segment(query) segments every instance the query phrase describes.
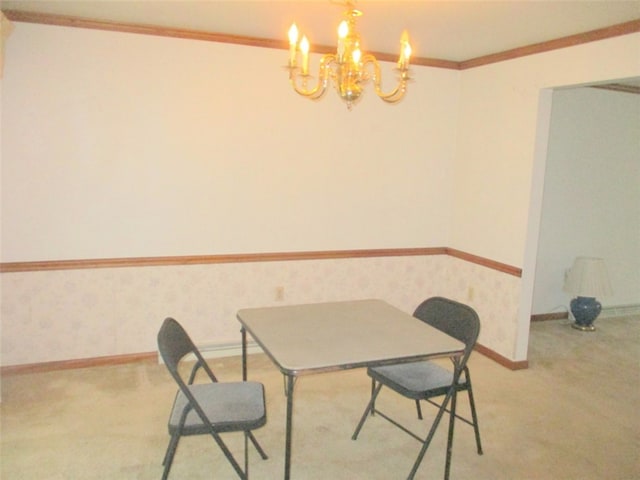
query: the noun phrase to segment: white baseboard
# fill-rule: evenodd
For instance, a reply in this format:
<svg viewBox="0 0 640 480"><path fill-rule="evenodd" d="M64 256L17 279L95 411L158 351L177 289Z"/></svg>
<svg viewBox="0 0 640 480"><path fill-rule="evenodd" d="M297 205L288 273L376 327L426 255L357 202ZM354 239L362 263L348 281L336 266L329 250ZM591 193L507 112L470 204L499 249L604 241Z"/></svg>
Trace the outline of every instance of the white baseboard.
<svg viewBox="0 0 640 480"><path fill-rule="evenodd" d="M197 346L204 358L219 358L233 356L242 356L242 343L232 343L230 344L204 345ZM261 347L255 342L249 341L247 344L247 354L262 353L263 351Z"/></svg>
<svg viewBox="0 0 640 480"><path fill-rule="evenodd" d="M197 347L204 358L207 359L221 358L233 356L242 356L242 343L230 343L228 344L220 344L198 345ZM247 344L247 354L263 353L262 348L255 342L249 341ZM158 353L158 360L160 364L164 363L160 355Z"/></svg>
<svg viewBox="0 0 640 480"><path fill-rule="evenodd" d="M623 305L609 306L603 307L599 318L608 318L624 316L633 315L640 315L640 304L632 304L628 305Z"/></svg>

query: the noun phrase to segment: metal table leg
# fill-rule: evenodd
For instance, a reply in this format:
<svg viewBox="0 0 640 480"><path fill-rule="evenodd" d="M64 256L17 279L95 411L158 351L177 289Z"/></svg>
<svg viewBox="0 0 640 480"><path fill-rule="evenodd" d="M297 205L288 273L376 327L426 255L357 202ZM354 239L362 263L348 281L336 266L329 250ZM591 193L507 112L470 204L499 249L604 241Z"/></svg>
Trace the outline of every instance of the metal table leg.
<svg viewBox="0 0 640 480"><path fill-rule="evenodd" d="M455 405L457 392L456 386L462 371L459 360L456 357L453 361L455 367L453 381L451 386L434 420L430 430L425 440L418 456L407 479L408 480L413 480L418 469L421 463L445 411L450 399L452 402L452 409L455 409ZM453 435L453 421L450 421L449 426L446 460L445 469L445 480L449 478L451 454ZM453 413L451 413L453 419Z"/></svg>
<svg viewBox="0 0 640 480"><path fill-rule="evenodd" d="M293 394L295 381L295 377L291 375L286 375L286 391L287 401L286 424L285 458L285 464L284 479L289 480L291 473L291 455L292 433L293 400Z"/></svg>
<svg viewBox="0 0 640 480"><path fill-rule="evenodd" d="M243 381L247 381L247 344L246 331L244 327L241 328L242 342L242 375ZM251 441L260 454L261 458L266 460L268 457L260 445L255 438L252 432L250 431L246 433L245 443L247 438ZM245 444L245 471L248 472L248 451Z"/></svg>
<svg viewBox="0 0 640 480"><path fill-rule="evenodd" d="M243 381L247 381L247 337L246 330L243 326L241 329L242 343L242 375Z"/></svg>
<svg viewBox="0 0 640 480"><path fill-rule="evenodd" d="M451 400L450 417L448 434L447 449L444 478L445 480L449 480L452 454L453 441L456 410L457 398L457 388L454 388Z"/></svg>

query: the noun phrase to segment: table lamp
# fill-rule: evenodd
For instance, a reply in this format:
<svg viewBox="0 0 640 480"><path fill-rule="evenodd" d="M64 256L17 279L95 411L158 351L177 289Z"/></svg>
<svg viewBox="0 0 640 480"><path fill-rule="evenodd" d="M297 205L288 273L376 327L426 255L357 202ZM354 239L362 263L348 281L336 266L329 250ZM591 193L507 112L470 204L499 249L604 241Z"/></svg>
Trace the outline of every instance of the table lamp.
<svg viewBox="0 0 640 480"><path fill-rule="evenodd" d="M593 323L600 313L602 306L596 299L613 293L603 258L583 257L577 257L566 276L563 291L575 295L570 304L571 311L575 320L572 327L582 331L595 331Z"/></svg>

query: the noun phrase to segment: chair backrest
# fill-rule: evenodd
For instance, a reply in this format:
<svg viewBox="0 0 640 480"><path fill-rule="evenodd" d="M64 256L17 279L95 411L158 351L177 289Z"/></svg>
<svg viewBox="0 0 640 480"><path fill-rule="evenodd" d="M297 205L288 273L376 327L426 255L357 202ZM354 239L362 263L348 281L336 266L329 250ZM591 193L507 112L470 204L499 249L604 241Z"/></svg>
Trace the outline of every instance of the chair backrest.
<svg viewBox="0 0 640 480"><path fill-rule="evenodd" d="M171 375L186 398L188 402L181 415L180 425L184 425L188 412L193 408L205 426L211 424L204 410L195 397L189 386L194 382L198 369L203 368L213 383L218 381L197 348L183 327L174 319L169 317L165 319L159 331L157 338L159 352ZM178 367L182 359L189 354L194 354L196 361L187 380L183 377Z"/></svg>
<svg viewBox="0 0 640 480"><path fill-rule="evenodd" d="M416 309L413 315L417 318L457 339L465 344L465 352L462 360L464 365L474 347L478 337L480 329L480 322L477 313L470 307L464 304L442 297L432 297L422 302Z"/></svg>
<svg viewBox="0 0 640 480"><path fill-rule="evenodd" d="M157 338L159 352L170 373L181 387L185 384L191 384L193 381L198 368L203 368L213 381L218 381L197 348L183 327L174 319L169 317L165 319L159 331ZM190 353L195 356L196 363L191 373L189 380L185 381L180 374L178 367L181 360Z"/></svg>

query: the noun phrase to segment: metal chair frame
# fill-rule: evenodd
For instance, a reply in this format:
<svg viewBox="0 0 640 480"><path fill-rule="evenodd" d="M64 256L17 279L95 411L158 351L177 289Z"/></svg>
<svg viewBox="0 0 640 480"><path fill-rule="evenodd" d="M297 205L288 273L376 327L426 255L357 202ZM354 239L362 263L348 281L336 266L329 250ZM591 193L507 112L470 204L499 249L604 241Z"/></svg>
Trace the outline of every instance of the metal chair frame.
<svg viewBox="0 0 640 480"><path fill-rule="evenodd" d="M372 378L371 397L351 439L356 440L368 416L377 414L421 443L422 448L407 479L413 479L430 443L441 418L445 412L450 415L444 478L449 479L455 419L459 419L472 426L474 430L478 454L483 454L473 393L470 374L467 362L479 334L479 320L476 312L466 305L441 297L433 297L422 302L414 312L414 316L458 339L465 343L465 350L462 357L452 359L454 369L452 373L428 361L413 364L418 367L427 365L437 373L446 373L451 376L451 383L439 385L423 391L406 388L402 386L394 385L394 381L384 375L384 370L396 366L368 368L367 372ZM376 400L384 384L401 395L415 400L418 418L423 419L419 400L424 400L440 409L426 438L421 437L376 408ZM457 392L465 390L468 394L472 420L467 419L457 413ZM454 323L460 318L465 318L462 330ZM445 395L441 404L431 399ZM451 407L447 408L450 400Z"/></svg>
<svg viewBox="0 0 640 480"><path fill-rule="evenodd" d="M181 325L172 318L166 318L158 334L158 346L160 354L171 375L179 386L169 423L169 432L171 436L163 461L164 469L162 479L167 479L181 437L189 435L210 434L241 479L248 480L249 465L248 454L249 439L263 459L268 458L251 431L266 424L266 412L263 385L255 382L238 382L220 383L197 348ZM203 386L205 389L212 384L227 385L243 385L239 388L247 387L262 395L262 415L258 418L249 419L225 424L215 424L209 419L205 410L198 400L196 387ZM244 432L244 471L221 437L220 432ZM196 361L190 372L188 380L185 382L177 367L188 354L195 356ZM194 384L199 369L203 369L211 383L205 384ZM192 411L196 412L201 422L195 425L186 425L187 418ZM172 425L171 421L178 408L182 409L177 425Z"/></svg>

